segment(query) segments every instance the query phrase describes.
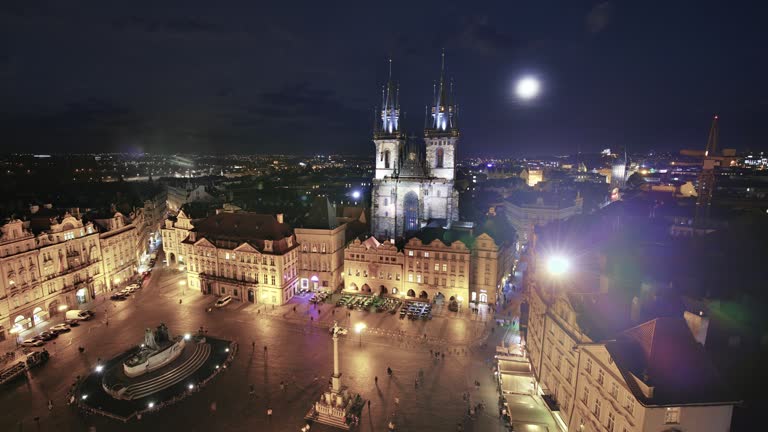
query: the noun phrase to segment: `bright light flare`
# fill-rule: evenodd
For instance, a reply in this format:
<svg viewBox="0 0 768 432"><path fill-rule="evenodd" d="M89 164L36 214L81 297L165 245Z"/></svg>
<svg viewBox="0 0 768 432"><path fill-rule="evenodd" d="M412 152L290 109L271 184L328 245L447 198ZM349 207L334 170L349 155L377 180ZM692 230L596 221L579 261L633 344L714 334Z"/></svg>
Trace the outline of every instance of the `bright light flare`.
<svg viewBox="0 0 768 432"><path fill-rule="evenodd" d="M356 190L352 192L352 197L355 199L359 199L361 196L361 192Z"/></svg>
<svg viewBox="0 0 768 432"><path fill-rule="evenodd" d="M95 367L95 371L98 373L102 372L104 368L102 365L98 365Z"/></svg>
<svg viewBox="0 0 768 432"><path fill-rule="evenodd" d="M562 256L554 255L549 258L547 262L547 269L550 274L554 276L560 276L567 272L570 267L570 263L568 259Z"/></svg>
<svg viewBox="0 0 768 432"><path fill-rule="evenodd" d="M355 324L355 332L357 333L361 333L368 326L364 323L360 322L360 323Z"/></svg>
<svg viewBox="0 0 768 432"><path fill-rule="evenodd" d="M541 82L536 78L531 76L527 76L519 79L516 83L515 88L515 92L518 98L526 100L530 100L538 96L540 92L541 88Z"/></svg>

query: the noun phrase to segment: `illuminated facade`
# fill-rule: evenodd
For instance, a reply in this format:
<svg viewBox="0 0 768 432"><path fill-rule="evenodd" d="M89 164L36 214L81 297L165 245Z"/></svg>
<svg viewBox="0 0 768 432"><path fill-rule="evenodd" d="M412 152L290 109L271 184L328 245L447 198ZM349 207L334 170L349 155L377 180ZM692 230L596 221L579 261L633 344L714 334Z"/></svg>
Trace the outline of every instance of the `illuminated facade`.
<svg viewBox="0 0 768 432"><path fill-rule="evenodd" d="M728 397L729 392L714 372L701 344L702 317L687 312L685 317L659 318L644 322L632 322L629 304L622 307L608 292L567 293L573 289L553 291L549 289L551 282L534 277L528 288L529 317L526 346L541 394L549 395L550 406L556 419L568 430L581 431L641 432L692 430L708 432L729 431L733 406L738 402ZM618 319L623 313L625 320Z"/></svg>
<svg viewBox="0 0 768 432"><path fill-rule="evenodd" d="M546 200L544 196L537 197L535 201L531 202L511 200L504 201L505 211L510 224L514 227L517 237L519 246L528 243L532 238L535 227L545 225L553 221L566 219L581 213L583 205L583 199L578 193L575 199L570 200L556 196L548 196Z"/></svg>
<svg viewBox="0 0 768 432"><path fill-rule="evenodd" d="M179 252L186 264L187 286L193 289L199 289L202 293L220 296L229 296L238 301L279 305L291 299L298 288L298 244L289 226L283 222L282 215L275 216L246 212L222 213L195 221L179 245Z"/></svg>
<svg viewBox="0 0 768 432"><path fill-rule="evenodd" d="M526 181L528 185L532 187L537 185L539 183L544 181L544 173L542 169L528 169L528 175Z"/></svg>
<svg viewBox="0 0 768 432"><path fill-rule="evenodd" d="M297 241L300 245L299 262L299 270L300 288L314 291L318 290L335 291L343 281L344 252L346 224L341 224L335 227L321 228L298 228L294 230Z"/></svg>
<svg viewBox="0 0 768 432"><path fill-rule="evenodd" d="M140 256L140 250L138 242L138 236L139 230L132 220L117 211L111 218L93 220L99 227L99 237L101 248L105 281L108 290L113 290L129 281L137 272Z"/></svg>
<svg viewBox="0 0 768 432"><path fill-rule="evenodd" d="M429 219L444 219L447 226L458 219L458 194L454 187L456 147L459 139L458 118L458 108L454 101L451 83L446 82L444 60L440 78L434 92L434 99L426 120L424 135L425 147L421 148L413 142L406 142L400 123L399 90L390 78L383 91L380 117L375 124L373 140L376 148L372 203L373 213L372 231L376 236L386 239L404 236L417 231Z"/></svg>
<svg viewBox="0 0 768 432"><path fill-rule="evenodd" d="M499 245L488 235L484 233L476 237L467 234L464 239L445 242L439 238L426 242L416 237L411 238L400 252L390 241L379 243L373 236L364 241L356 240L345 248L344 269L344 291L398 296L402 298L429 301L440 299L447 301L487 303L495 303L505 276L511 269L513 256L511 245Z"/></svg>
<svg viewBox="0 0 768 432"><path fill-rule="evenodd" d="M24 332L44 322L67 309L87 308L98 292L104 292L104 284L99 235L91 223L83 223L82 219L69 213L59 216L47 208L41 210L35 207L27 221L15 219L7 222L1 227L0 248L0 327L0 341L12 337L25 337Z"/></svg>

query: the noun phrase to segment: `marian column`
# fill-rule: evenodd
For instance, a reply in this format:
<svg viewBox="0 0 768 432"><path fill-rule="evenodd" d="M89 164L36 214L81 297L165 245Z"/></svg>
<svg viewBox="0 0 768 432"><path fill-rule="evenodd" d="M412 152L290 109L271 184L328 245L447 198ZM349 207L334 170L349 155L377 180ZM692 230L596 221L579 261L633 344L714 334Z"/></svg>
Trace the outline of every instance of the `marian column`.
<svg viewBox="0 0 768 432"><path fill-rule="evenodd" d="M331 388L334 393L337 393L341 391L341 387L340 378L341 376L339 364L338 341L338 333L340 329L335 321L334 324L332 336L333 342L333 365L332 384Z"/></svg>

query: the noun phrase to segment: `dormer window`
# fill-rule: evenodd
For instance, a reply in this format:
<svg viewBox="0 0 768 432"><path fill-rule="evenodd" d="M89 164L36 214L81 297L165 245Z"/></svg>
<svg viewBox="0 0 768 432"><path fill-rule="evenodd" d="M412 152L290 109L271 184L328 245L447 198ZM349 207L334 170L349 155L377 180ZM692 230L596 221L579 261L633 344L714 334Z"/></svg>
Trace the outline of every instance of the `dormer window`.
<svg viewBox="0 0 768 432"><path fill-rule="evenodd" d="M264 245L264 250L266 251L270 251L274 250L272 248L273 244L272 240L265 240Z"/></svg>

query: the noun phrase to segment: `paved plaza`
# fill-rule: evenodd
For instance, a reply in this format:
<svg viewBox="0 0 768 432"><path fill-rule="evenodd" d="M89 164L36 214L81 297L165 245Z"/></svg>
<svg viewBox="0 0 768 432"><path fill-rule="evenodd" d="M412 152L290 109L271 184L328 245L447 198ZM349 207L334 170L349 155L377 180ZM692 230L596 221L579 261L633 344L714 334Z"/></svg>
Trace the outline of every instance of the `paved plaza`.
<svg viewBox="0 0 768 432"><path fill-rule="evenodd" d="M436 307L433 320L400 320L398 315L350 310L330 304L312 305L308 296L295 298L290 304L274 308L236 303L209 311L215 299L179 285L183 275L171 269L157 269L146 287L124 302L97 300L96 319L73 329L45 347L53 354L50 363L32 372L31 379L0 389L0 402L6 409L0 411L0 431L39 430L167 431L172 421L174 430L202 431L299 430L304 423L303 417L309 407L327 387L332 367L332 348L328 328L335 319L344 327L363 321L368 326L361 336L352 331L340 341L342 381L372 403L365 407L360 424L360 431L384 431L389 420L394 418L399 430L455 431L460 423L465 431L505 431L497 411L498 394L492 370L495 345L504 333L491 330L495 325L489 311L452 313ZM98 416L86 416L66 404L68 391L78 375L85 376L98 360L113 357L141 338L146 327L154 327L163 321L177 333L195 332L202 326L213 335L239 342L241 349L231 366L206 388L180 403L125 424ZM488 407L473 419L466 418L468 404L482 402ZM550 416L537 405L536 415ZM312 430L332 430L317 424ZM387 366L393 369L393 377L387 377ZM483 336L490 335L486 345L481 345ZM53 400L53 409L49 412L47 402ZM85 353L78 353L78 346L85 347ZM469 402L461 396L469 392Z"/></svg>

